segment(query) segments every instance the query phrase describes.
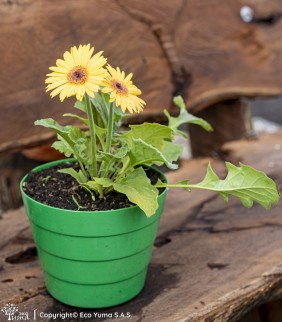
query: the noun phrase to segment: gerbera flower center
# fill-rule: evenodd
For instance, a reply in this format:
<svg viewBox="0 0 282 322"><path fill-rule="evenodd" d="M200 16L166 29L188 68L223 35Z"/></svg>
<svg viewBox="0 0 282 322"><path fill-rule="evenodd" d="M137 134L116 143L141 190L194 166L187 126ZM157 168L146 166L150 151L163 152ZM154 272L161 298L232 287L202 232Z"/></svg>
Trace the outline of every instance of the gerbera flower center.
<svg viewBox="0 0 282 322"><path fill-rule="evenodd" d="M70 83L79 84L83 84L87 81L88 75L87 69L85 67L81 66L75 66L67 75L68 80Z"/></svg>
<svg viewBox="0 0 282 322"><path fill-rule="evenodd" d="M111 84L113 89L119 94L126 95L128 94L128 88L121 82L116 80L112 80Z"/></svg>

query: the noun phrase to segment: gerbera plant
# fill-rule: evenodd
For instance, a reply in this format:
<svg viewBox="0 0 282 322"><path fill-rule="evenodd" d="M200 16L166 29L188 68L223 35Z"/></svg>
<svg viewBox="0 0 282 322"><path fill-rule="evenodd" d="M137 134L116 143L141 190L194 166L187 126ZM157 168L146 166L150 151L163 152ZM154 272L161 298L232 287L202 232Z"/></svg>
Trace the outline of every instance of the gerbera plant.
<svg viewBox="0 0 282 322"><path fill-rule="evenodd" d="M156 123L144 123L140 125L131 125L128 131L121 130L122 118L126 117L126 113L139 113L143 111L145 103L139 96L142 92L132 83L133 73L127 75L117 67L113 69L107 62L101 52L94 54L94 48L89 45L81 45L64 53L63 59L57 59L55 67L50 67L51 72L46 79L47 91L51 91L51 97L59 95L61 101L68 97L75 96L77 101L74 107L82 112L86 116L68 113L64 115L78 119L87 127L86 132L80 127L71 125L63 126L50 118L36 121L35 124L47 127L57 132L58 140L52 146L69 157L74 155L79 165L79 170L72 168L61 169L60 171L71 176L95 198L103 198L113 190L126 195L129 200L140 207L148 217L154 214L158 206L157 200L159 188L172 187L183 188L189 191L193 188L206 189L216 191L227 201L230 194L239 198L245 207L251 207L254 200L266 208L278 202L279 196L275 183L263 173L243 164L238 167L226 162L228 173L224 180L220 180L209 164L204 180L197 184L190 184L188 179L176 184L165 183L159 180L156 184L152 184L145 171L146 166L165 164L169 169L178 169L176 162L181 154L182 147L174 142L175 135L187 136L178 128L185 123L192 123L197 124L208 131L212 131L212 126L202 119L189 114L181 97L175 97L174 102L179 108L179 115L175 118L165 111L168 121L168 125L163 125Z"/></svg>

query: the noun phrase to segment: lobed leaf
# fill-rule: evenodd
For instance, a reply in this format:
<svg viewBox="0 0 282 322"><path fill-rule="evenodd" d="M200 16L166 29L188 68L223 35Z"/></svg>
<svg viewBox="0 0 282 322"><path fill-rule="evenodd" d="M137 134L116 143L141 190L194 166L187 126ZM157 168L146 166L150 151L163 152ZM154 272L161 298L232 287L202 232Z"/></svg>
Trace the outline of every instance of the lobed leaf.
<svg viewBox="0 0 282 322"><path fill-rule="evenodd" d="M65 141L58 135L58 139L60 140L54 142L52 145L52 147L61 153L62 153L67 157L71 157L73 155L73 151L69 144Z"/></svg>
<svg viewBox="0 0 282 322"><path fill-rule="evenodd" d="M74 126L66 125L68 126L63 126L58 123L54 120L50 118L46 119L42 119L35 122L35 125L39 125L54 130L58 135L59 142L61 141L61 143L55 143L52 147L58 148L59 151L64 153L68 158L70 155L70 151L72 151L72 154L77 158L78 162L82 165L82 163L87 164L87 160L88 158L87 153L88 139L83 131L78 128Z"/></svg>
<svg viewBox="0 0 282 322"><path fill-rule="evenodd" d="M190 123L199 125L200 126L204 129L209 132L213 131L212 127L208 122L201 118L195 116L189 113L186 108L184 101L181 96L177 96L173 100L175 104L179 107L180 111L179 115L176 117L172 117L166 109L164 112L167 117L169 122L168 126L176 133L181 135L187 138L187 135L183 132L177 129L183 124Z"/></svg>
<svg viewBox="0 0 282 322"><path fill-rule="evenodd" d="M198 188L202 188L219 192L224 201L228 201L228 195L232 195L239 198L243 205L248 208L252 206L254 201L257 202L268 210L272 204L277 204L279 200L279 194L275 182L264 173L242 164L238 167L226 161L226 166L228 170L228 174L224 180L220 180L209 164L206 175L203 181L195 185L191 185L190 187Z"/></svg>

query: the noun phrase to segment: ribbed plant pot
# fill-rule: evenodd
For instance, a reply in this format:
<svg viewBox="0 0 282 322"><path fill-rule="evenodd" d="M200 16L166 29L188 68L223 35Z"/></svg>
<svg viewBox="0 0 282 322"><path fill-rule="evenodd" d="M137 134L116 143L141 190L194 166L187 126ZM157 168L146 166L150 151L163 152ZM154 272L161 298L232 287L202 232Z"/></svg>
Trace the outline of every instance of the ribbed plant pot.
<svg viewBox="0 0 282 322"><path fill-rule="evenodd" d="M158 197L159 208L153 216L148 219L138 206L116 210L104 211L75 211L56 208L38 202L29 197L23 190L23 184L27 176L22 179L20 186L24 203L31 225L33 235L43 270L47 289L54 298L66 304L83 308L100 308L114 306L125 302L136 296L143 288L155 238L166 195L164 190ZM37 167L32 171L39 171L70 160L60 160Z"/></svg>

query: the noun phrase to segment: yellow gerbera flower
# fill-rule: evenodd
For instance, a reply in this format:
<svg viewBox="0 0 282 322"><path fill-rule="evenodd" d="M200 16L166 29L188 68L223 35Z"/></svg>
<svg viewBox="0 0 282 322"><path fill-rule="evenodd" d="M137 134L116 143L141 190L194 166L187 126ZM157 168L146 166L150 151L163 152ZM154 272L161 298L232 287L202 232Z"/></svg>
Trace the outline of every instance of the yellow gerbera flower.
<svg viewBox="0 0 282 322"><path fill-rule="evenodd" d="M102 84L103 88L102 91L106 93L110 93L110 102L115 101L116 105L120 107L124 113L127 109L130 113L143 111L143 107L146 103L136 95L141 95L141 91L134 85L132 83L131 79L133 75L132 73L125 77L125 73L123 71L121 72L119 68L115 69L108 65L107 67L108 73L104 80Z"/></svg>
<svg viewBox="0 0 282 322"><path fill-rule="evenodd" d="M46 91L54 90L50 94L52 98L59 94L61 102L67 97L76 96L77 100L81 101L85 93L94 98L94 92L98 92L103 79L107 73L106 69L102 67L106 64L106 58L102 57L102 52L100 52L91 57L94 51L94 47L90 48L90 44L87 45L80 45L77 49L76 45L70 49L70 52L66 51L63 56L64 60L58 59L55 67L49 67L52 73L45 75L50 77L48 77L45 82L47 84Z"/></svg>

